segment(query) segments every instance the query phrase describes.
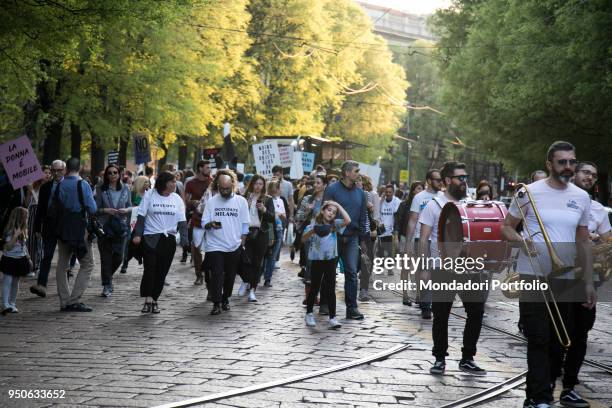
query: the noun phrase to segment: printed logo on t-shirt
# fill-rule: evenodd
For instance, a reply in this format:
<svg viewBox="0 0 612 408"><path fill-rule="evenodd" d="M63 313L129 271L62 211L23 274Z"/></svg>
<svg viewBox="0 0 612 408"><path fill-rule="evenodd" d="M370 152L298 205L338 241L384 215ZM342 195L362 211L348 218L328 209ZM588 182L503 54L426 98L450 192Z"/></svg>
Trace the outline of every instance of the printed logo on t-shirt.
<svg viewBox="0 0 612 408"><path fill-rule="evenodd" d="M429 201L423 201L420 205L419 210L422 211L427 205Z"/></svg>
<svg viewBox="0 0 612 408"><path fill-rule="evenodd" d="M574 200L569 200L567 204L565 205L569 208L571 208L579 210L579 207L576 201Z"/></svg>
<svg viewBox="0 0 612 408"><path fill-rule="evenodd" d="M227 208L219 207L221 208L216 208L214 209L216 218L217 217L238 217L238 209L236 208Z"/></svg>

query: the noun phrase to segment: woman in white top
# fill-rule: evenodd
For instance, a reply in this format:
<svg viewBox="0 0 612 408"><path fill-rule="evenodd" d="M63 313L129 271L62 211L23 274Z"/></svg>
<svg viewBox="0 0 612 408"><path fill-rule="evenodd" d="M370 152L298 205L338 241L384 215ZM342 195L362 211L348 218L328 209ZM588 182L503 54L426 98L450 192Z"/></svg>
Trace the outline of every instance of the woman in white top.
<svg viewBox="0 0 612 408"><path fill-rule="evenodd" d="M168 172L161 172L156 180L154 189L147 192L143 198L138 211L138 217L135 229L133 241L134 245L141 245L143 255L144 271L140 288L140 295L146 299L141 313L160 313L157 301L164 286L165 279L173 259L176 249L176 234L180 231L181 245L187 245L187 228L184 203L181 197L175 193L176 187L175 176Z"/></svg>

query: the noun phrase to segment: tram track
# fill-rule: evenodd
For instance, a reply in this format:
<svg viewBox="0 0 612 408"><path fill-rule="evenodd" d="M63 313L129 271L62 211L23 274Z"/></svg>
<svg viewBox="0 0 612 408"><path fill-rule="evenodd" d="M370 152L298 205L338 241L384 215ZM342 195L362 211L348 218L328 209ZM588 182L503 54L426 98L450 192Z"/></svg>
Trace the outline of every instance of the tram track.
<svg viewBox="0 0 612 408"><path fill-rule="evenodd" d="M475 406L481 403L489 401L498 396L523 385L526 381L527 370L515 376L486 389L447 404L440 408L465 408ZM527 339L522 336L500 328L483 323L482 328L502 334L527 344ZM591 367L595 368L612 375L612 366L600 363L586 358L583 363ZM451 311L450 315L463 320L467 319L465 316ZM401 297L403 293L396 290L389 291ZM414 303L415 299L411 298Z"/></svg>
<svg viewBox="0 0 612 408"><path fill-rule="evenodd" d="M252 394L272 388L285 386L294 383L336 372L345 370L378 361L382 361L409 348L409 345L399 345L386 350L360 359L308 373L302 374L287 378L226 391L166 404L159 405L153 408L180 408L213 402L233 397ZM527 370L517 375L483 390L441 406L441 408L466 408L486 402L523 385L526 380ZM482 327L490 331L496 332L520 341L526 343L526 339L522 336L494 326L483 323ZM612 375L612 367L585 358L583 363ZM451 315L457 318L465 320L465 316L451 311ZM402 297L401 291L389 290L396 295Z"/></svg>

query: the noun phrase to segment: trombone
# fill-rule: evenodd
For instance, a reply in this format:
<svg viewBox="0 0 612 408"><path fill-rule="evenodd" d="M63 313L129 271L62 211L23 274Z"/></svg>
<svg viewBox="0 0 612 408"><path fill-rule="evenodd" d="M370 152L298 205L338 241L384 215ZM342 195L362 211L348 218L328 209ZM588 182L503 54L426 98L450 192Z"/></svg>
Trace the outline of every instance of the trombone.
<svg viewBox="0 0 612 408"><path fill-rule="evenodd" d="M551 260L552 266L552 270L551 275L556 275L569 270L573 269L573 267L569 267L564 264L557 254L548 235L536 206L536 204L526 184L518 184L516 188L517 193L513 198L516 202L527 238L520 233L524 249L532 269L536 274L536 269L534 266L533 256L537 256L529 247L527 239L531 240L536 234L541 233ZM571 341L550 285L548 285L548 289L541 289L545 304L559 342L564 348L568 349L571 345ZM517 198L522 198L526 196L532 209L540 230L532 234L527 225L527 218ZM547 292L553 306L552 308L548 301ZM548 284L548 279L544 274L544 281Z"/></svg>

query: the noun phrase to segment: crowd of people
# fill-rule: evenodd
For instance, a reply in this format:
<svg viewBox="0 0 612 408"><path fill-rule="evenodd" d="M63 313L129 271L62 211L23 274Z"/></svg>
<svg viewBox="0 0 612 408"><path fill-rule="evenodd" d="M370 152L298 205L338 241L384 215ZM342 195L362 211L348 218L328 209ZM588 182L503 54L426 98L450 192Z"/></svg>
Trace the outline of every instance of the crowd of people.
<svg viewBox="0 0 612 408"><path fill-rule="evenodd" d="M180 263L186 263L191 255L196 285L207 285L207 300L212 303L211 316L229 311L236 275L241 280L237 296L248 296L248 302L257 302L257 292L263 277L263 287L272 287L283 244L288 247L292 262L297 255L304 288L305 323L309 328L317 325L313 307L318 306L318 314L328 316L328 327L338 330L335 283L338 273L343 273L346 319L363 320L358 303L370 300L372 261L378 257L392 257L396 254L439 256L438 229L442 208L448 203L457 203L468 198L468 175L464 163L448 162L438 169L430 169L423 180L402 188L390 183L375 190L373 180L359 172L359 163L350 160L343 163L338 174L329 174L322 165L293 184L284 178L282 166L273 167L270 180L258 174L242 175L225 168L212 173L209 161L198 162L194 171L180 171L168 164L156 176L149 167L139 176L110 163L98 178L82 177L80 161L74 157L65 162L57 160L43 170L46 178L13 193L3 221L3 251L0 268L4 275L2 292L3 314L17 313L17 293L21 276L37 276L29 292L45 298L52 259L57 250L56 280L61 312L88 312L93 309L81 300L94 268L93 241L97 242L102 297L114 295L113 276L119 268L123 274L132 258L144 265L139 294L145 300L141 313L161 313L160 298L178 246L183 251ZM547 152L546 171L534 171L529 186L545 225L553 232L555 242L582 242L611 239L610 221L602 205L588 197L597 177L597 166L590 162L578 162L572 144L557 141ZM565 353L553 339L544 303L520 301L521 326L528 341L528 373L525 407L546 408L552 399L552 388L563 367L563 401L572 408L589 406L574 390L586 348L587 335L595 320L595 290L588 274L585 289L586 302L561 308L572 337L572 347ZM483 319L485 296L467 299L465 291L449 292L433 301L431 291L422 289L413 294L404 289L402 302L407 306L418 305L423 319L433 319L432 331L434 363L431 374L444 374L448 345L448 319L456 295L460 296L467 314L459 369L478 376L487 373L474 362ZM520 207L530 228L538 222L532 210L522 208L524 204L513 200L502 231L506 241L522 241ZM401 280L445 282L459 277L451 271L436 268L412 274L400 269ZM480 180L471 199L490 201L496 199L496 192L489 181ZM519 256L519 270L523 279L535 278ZM75 277L71 271L78 261L79 267Z"/></svg>

